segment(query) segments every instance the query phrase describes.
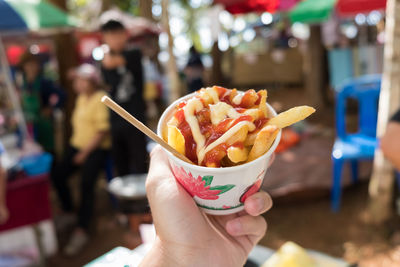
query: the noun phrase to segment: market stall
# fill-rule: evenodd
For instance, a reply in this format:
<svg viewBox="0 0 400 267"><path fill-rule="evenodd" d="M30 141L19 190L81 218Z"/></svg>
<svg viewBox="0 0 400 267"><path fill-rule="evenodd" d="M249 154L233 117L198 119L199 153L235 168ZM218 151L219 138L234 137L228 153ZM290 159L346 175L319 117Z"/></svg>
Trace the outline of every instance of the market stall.
<svg viewBox="0 0 400 267"><path fill-rule="evenodd" d="M52 33L54 28L67 29L74 25L73 20L65 13L44 1L26 1L0 0L0 14L2 18L0 25L0 120L0 140L4 145L6 151L1 158L2 165L6 170L8 175L6 194L6 202L10 216L6 223L0 226L0 239L7 239L14 235L19 242L14 242L0 248L3 253L11 252L30 245L38 248L39 256L36 260L43 264L44 256L56 252L55 232L52 223L52 219L49 198L49 173L53 157L48 153L44 153L42 148L35 142L27 127L25 116L21 105L20 94L15 85L15 69L10 64L14 65L19 61L19 57L27 50L32 54L39 54L41 45L36 42L34 46L29 44L32 37L31 32L36 35ZM29 244L29 239L23 238L26 227L31 227L36 240ZM43 242L48 243L51 239L52 246L46 246ZM44 38L36 38L43 43ZM43 240L44 235L47 241Z"/></svg>

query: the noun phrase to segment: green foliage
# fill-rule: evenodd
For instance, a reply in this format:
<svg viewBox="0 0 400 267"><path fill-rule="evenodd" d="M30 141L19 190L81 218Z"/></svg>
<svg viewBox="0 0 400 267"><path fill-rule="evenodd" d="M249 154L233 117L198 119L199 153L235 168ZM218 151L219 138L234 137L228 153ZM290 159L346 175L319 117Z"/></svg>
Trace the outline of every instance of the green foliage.
<svg viewBox="0 0 400 267"><path fill-rule="evenodd" d="M134 14L132 15L138 16L139 14L139 0L113 0L114 4L122 10L129 13ZM151 0L146 0L149 1Z"/></svg>

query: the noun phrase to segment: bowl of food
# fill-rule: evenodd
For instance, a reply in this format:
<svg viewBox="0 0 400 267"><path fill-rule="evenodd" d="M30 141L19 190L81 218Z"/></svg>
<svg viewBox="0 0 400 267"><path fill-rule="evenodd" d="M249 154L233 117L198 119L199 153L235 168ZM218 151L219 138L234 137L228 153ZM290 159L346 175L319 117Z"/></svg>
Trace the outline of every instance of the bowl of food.
<svg viewBox="0 0 400 267"><path fill-rule="evenodd" d="M245 92L215 86L204 88L194 93L178 99L165 110L158 123L157 134L176 150L190 160L193 164L183 161L166 150L175 178L193 198L197 205L207 213L217 215L225 215L235 213L244 209L244 203L245 199L260 189L272 155L279 142L282 128L305 118L315 111L313 108L305 106L297 107L277 115L273 108L267 104L267 90L258 91L250 90Z"/></svg>

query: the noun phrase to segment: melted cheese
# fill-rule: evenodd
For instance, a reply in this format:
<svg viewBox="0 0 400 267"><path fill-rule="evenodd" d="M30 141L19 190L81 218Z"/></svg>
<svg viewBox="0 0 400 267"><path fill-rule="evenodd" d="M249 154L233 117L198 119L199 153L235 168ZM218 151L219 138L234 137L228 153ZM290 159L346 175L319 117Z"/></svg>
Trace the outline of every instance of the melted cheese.
<svg viewBox="0 0 400 267"><path fill-rule="evenodd" d="M232 102L236 105L240 105L241 102L244 95L244 92L238 92L238 93L232 100Z"/></svg>
<svg viewBox="0 0 400 267"><path fill-rule="evenodd" d="M252 116L255 120L259 118L260 116L260 110L258 109L249 109L245 110L242 114L238 112L230 105L224 102L219 102L216 104L208 106L210 107L211 119L212 124L215 125L219 124L222 120L228 117L231 118L236 119L243 115L248 115Z"/></svg>
<svg viewBox="0 0 400 267"><path fill-rule="evenodd" d="M243 127L246 126L248 127L248 131L252 131L256 128L254 124L252 122L248 121L243 121L236 124L236 125L231 128L220 137L212 143L206 147L200 150L198 154L198 161L200 165L202 161L203 161L206 154L213 149L219 145L223 143L226 143L229 139L231 137L238 131Z"/></svg>
<svg viewBox="0 0 400 267"><path fill-rule="evenodd" d="M224 102L219 102L216 104L208 106L210 107L210 111L211 121L213 125L217 125L218 124L224 119L227 117L233 118L235 119L241 116L241 114L236 111L233 107L228 104Z"/></svg>
<svg viewBox="0 0 400 267"><path fill-rule="evenodd" d="M219 98L217 91L213 88L211 87L209 87L205 89L205 92L212 98L214 103L218 103L220 101Z"/></svg>
<svg viewBox="0 0 400 267"><path fill-rule="evenodd" d="M199 111L203 108L203 105L200 99L196 98L194 98L189 100L184 108L184 113L186 122L187 122L190 127L195 142L196 142L197 146L197 150L196 151L198 155L199 153L203 148L205 144L205 138L201 133L197 118L194 114Z"/></svg>

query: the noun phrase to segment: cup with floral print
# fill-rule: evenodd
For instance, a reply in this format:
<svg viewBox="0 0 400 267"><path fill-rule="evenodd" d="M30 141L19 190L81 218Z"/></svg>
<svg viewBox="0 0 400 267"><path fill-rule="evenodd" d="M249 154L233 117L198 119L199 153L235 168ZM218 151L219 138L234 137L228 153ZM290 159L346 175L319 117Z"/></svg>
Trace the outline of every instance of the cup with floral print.
<svg viewBox="0 0 400 267"><path fill-rule="evenodd" d="M259 191L266 173L271 157L279 142L281 134L280 132L269 150L262 156L250 162L238 166L219 168L212 168L190 164L181 160L165 150L167 154L173 174L181 186L191 195L197 206L209 214L218 215L226 215L235 213L244 209L244 201L251 195ZM167 122L171 116L176 105L190 96L190 95L177 100L170 105L164 112L159 121L157 131L159 136L163 138L163 133ZM272 115L276 117L276 112L268 105Z"/></svg>

